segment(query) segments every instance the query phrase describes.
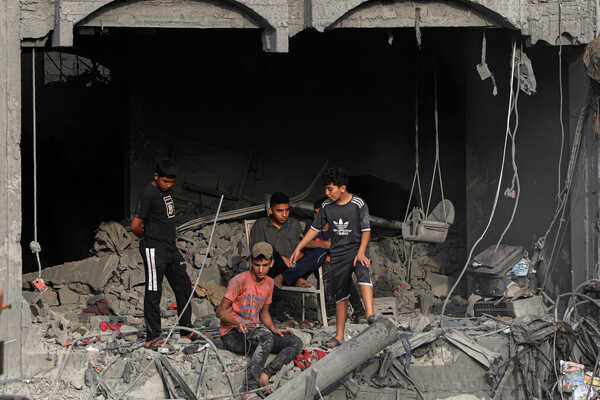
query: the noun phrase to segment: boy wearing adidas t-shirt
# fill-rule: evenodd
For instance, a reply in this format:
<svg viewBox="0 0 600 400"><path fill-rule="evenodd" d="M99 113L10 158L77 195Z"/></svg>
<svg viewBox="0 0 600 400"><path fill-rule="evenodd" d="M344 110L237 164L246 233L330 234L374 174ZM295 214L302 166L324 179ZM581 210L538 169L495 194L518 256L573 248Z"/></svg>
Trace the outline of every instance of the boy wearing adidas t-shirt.
<svg viewBox="0 0 600 400"><path fill-rule="evenodd" d="M296 247L290 258L290 262L295 262L306 245L316 237L324 225L328 223L333 234L331 246L329 252L331 259L331 269L334 275L334 285L336 304L336 336L328 340L325 345L329 347L335 347L344 342L344 332L350 289L352 282L352 272L354 271L360 287L361 294L369 323L374 322L373 287L370 275L370 264L367 247L370 237L370 225L368 208L364 200L347 191L348 175L340 168L330 168L324 174L325 193L328 198L322 205L310 229Z"/></svg>

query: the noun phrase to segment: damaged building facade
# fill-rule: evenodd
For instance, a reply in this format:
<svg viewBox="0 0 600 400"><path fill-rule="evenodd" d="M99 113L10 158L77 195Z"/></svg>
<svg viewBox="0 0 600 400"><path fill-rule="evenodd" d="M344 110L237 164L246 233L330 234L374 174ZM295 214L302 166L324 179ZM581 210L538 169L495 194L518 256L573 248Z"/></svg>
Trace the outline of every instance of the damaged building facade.
<svg viewBox="0 0 600 400"><path fill-rule="evenodd" d="M457 215L444 245L414 248L420 264L411 271L424 283L427 273L456 277L467 259L499 241L542 253L552 266L544 272L544 289L552 298L590 279L600 279L597 110L588 111L590 81L583 62L585 47L599 32L597 2L584 0L562 1L466 0L462 1L269 0L4 0L0 7L0 146L4 150L0 170L0 250L5 302L13 306L0 314L0 337L16 340L4 346L4 376L26 377L31 356L24 345L31 318L29 302L22 301L22 291L38 268L28 244L39 234L43 267L63 264L48 275L59 305L63 273L73 267L94 270L93 277L79 278L96 292L108 294L131 315L141 310L115 293L138 285L144 274L135 258L137 242L121 230L113 248L98 247L98 234L110 236L101 221L127 221L132 216L136 201L158 158L172 157L181 167L175 191L180 225L215 214L220 194L225 194L224 211L264 206L265 194L281 190L292 196L311 190L302 200L312 201L320 196L320 186L309 186L324 164L344 166L350 173L353 190L367 200L372 213L387 223L405 220L405 212L420 201L413 180L416 165L420 170L424 201L434 205L445 197L453 202ZM245 255L243 216L219 227L215 258L215 288L241 269ZM392 269L403 266L397 250L403 246L388 225L377 237L374 257L379 257L379 297L393 296ZM208 245L208 224L181 229L181 244L192 270L202 263L200 247ZM98 274L96 261L86 263L90 248L106 274ZM298 216L308 220L310 212L295 209ZM514 42L521 57L511 60ZM114 280L113 269L128 280ZM428 301L410 295L408 302ZM487 226L492 209L496 212L488 230ZM468 298L466 281L460 290Z"/></svg>

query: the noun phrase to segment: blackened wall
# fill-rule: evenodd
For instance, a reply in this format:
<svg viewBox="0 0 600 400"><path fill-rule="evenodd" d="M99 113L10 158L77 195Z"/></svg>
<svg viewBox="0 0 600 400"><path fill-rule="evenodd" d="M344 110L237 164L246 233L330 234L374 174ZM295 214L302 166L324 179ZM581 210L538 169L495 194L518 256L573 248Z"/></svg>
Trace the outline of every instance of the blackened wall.
<svg viewBox="0 0 600 400"><path fill-rule="evenodd" d="M293 195L304 190L325 161L346 168L354 178L350 189L364 195L374 214L395 219L403 219L414 170L415 87L420 80L421 168L423 189L428 192L433 162L433 77L435 66L439 72L441 157L446 194L458 206L457 230L465 220L464 121L460 92L453 74L458 73L454 55L438 56L440 48L456 45L445 37L448 31L425 31L424 38L426 45L418 57L412 30L395 30L391 44L386 30L337 30L328 33L302 32L292 39L290 54L262 54L258 34L252 31L225 32L161 31L152 36L137 36L127 51L131 91L131 210L141 188L149 179L155 158L173 156L183 168L177 189L180 202L189 204L183 219L213 212L216 199L183 190L183 182L195 183L231 193L242 193L246 199L262 202L265 194L280 190ZM440 200L440 189L436 183L432 204ZM309 200L317 198L322 190L320 184ZM225 207L232 208L242 203L228 202ZM117 33L131 37L130 30Z"/></svg>
<svg viewBox="0 0 600 400"><path fill-rule="evenodd" d="M561 144L559 79L558 68L558 48L541 44L523 49L531 60L537 81L537 94L528 96L521 92L518 101L518 125L516 151L516 158L521 186L520 200L513 223L502 243L524 246L531 251L535 241L544 234L549 225L555 210L558 187L558 168ZM483 232L491 212L501 166L503 145L505 137L511 66L511 37L496 31L489 31L487 35L487 63L495 76L499 92L497 97L492 96L490 80L481 82L476 72L460 75L465 90L466 151L467 241L469 248ZM503 196L504 190L511 185L513 174L510 147L507 152L504 174L495 216L487 234L476 249L474 255L498 241L510 218L515 200ZM552 292L557 284L560 291L570 288L569 234L568 229L555 250L553 283L548 284ZM456 49L457 56L465 61L465 68L472 68L480 62L479 52L469 50L480 47L481 36L462 34L459 39L463 45ZM566 166L570 141L567 98L568 86L565 79L565 143L562 161L563 173ZM554 239L552 234L546 244L549 258ZM566 62L563 72L566 80ZM569 228L563 225L563 232Z"/></svg>
<svg viewBox="0 0 600 400"><path fill-rule="evenodd" d="M118 76L109 86L80 85L75 82L45 86L43 63L50 60L44 60L44 51L36 51L36 88L37 134L38 240L42 246L41 260L44 267L87 257L97 227L101 221L120 220L125 216L124 197L124 176L127 130L126 108L121 106L121 100L126 98L121 91L125 85L116 83ZM28 243L33 240L33 177L32 64L31 50L23 50L22 55L22 88L23 98L21 151L22 149L23 215L22 248L24 273L38 269ZM93 52L94 56L102 59L100 50Z"/></svg>

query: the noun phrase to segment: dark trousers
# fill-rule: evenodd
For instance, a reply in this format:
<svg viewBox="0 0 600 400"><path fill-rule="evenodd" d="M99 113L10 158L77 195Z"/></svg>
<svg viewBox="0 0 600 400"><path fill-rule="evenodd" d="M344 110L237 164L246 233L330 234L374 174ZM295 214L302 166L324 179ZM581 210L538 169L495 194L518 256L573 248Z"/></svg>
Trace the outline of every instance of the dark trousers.
<svg viewBox="0 0 600 400"><path fill-rule="evenodd" d="M258 386L258 379L263 372L271 377L275 374L286 364L292 361L303 349L303 342L296 336L292 334L276 335L267 329L262 327L250 328L247 334L245 335L234 329L221 337L224 347L228 350L237 354L248 356L252 355L247 365L247 375L244 379L243 391L256 389ZM265 367L265 363L270 352L278 355Z"/></svg>
<svg viewBox="0 0 600 400"><path fill-rule="evenodd" d="M161 330L160 304L162 293L162 284L163 278L165 275L176 297L178 315L181 316L179 323L180 326L191 327L191 308L189 305L182 315L182 310L191 294L191 282L186 270L186 264L178 249L165 246L147 247L142 240L140 243L140 251L144 262L146 282L145 285L144 308L144 316L146 325L148 332L148 341L160 336Z"/></svg>
<svg viewBox="0 0 600 400"><path fill-rule="evenodd" d="M293 286L297 280L301 277L305 279L309 277L311 273L314 273L323 263L327 254L327 251L323 249L308 249L302 258L296 262L296 266L292 268L288 268L278 252L274 251L273 257L274 261L274 265L269 271L268 276L274 277L280 274L283 276L285 285L288 286Z"/></svg>

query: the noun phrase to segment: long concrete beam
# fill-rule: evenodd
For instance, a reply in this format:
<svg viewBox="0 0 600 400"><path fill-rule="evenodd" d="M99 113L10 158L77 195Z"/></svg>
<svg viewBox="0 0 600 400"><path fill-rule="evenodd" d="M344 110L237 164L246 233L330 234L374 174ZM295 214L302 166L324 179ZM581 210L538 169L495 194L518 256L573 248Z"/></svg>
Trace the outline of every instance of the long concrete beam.
<svg viewBox="0 0 600 400"><path fill-rule="evenodd" d="M356 0L150 0L125 2L112 0L20 0L22 15L21 24L22 39L30 45L42 46L43 42L35 39L46 38L51 32L54 46L73 46L73 27L86 24L85 18L101 17L106 10L116 15L105 16L117 26L222 28L224 24L232 29L241 23L236 18L230 19L226 10L237 9L251 19L262 19L263 44L266 52L288 52L288 37L308 28L313 28L319 31L344 27L367 28L384 28L415 27L415 9L419 8L422 28L431 27L503 27L519 31L532 45L541 39L552 45L558 45L557 38L564 33L562 44L576 44L587 43L593 40L599 21L595 1L583 0L560 1L516 0L478 0L430 1L420 0L409 2L403 0L387 1ZM179 12L182 7L190 9L182 20ZM144 8L143 12L130 13L132 8ZM117 10L110 11L107 7L122 8L122 14Z"/></svg>
<svg viewBox="0 0 600 400"><path fill-rule="evenodd" d="M266 398L270 400L303 400L317 393L316 387L322 392L362 364L362 363L399 339L400 333L392 321L384 317L376 319L375 323L353 338L333 350L324 357Z"/></svg>

